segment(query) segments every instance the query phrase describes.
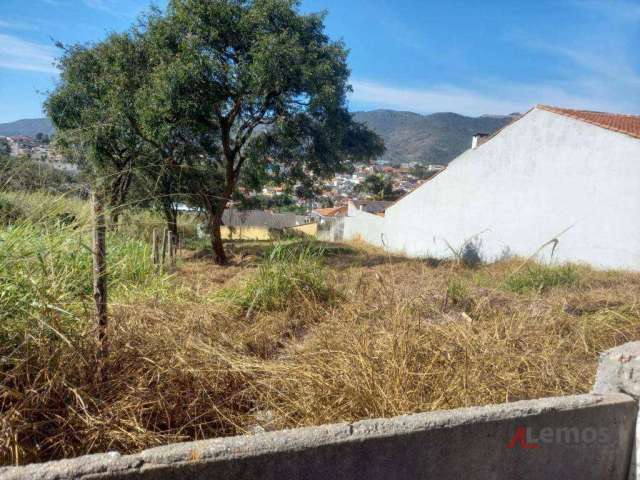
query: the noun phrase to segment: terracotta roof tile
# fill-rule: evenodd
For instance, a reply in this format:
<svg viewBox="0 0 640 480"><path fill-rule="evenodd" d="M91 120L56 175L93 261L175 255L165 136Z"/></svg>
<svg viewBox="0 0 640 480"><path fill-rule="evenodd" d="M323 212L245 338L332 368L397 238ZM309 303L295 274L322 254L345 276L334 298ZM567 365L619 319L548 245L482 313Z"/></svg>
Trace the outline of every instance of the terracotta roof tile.
<svg viewBox="0 0 640 480"><path fill-rule="evenodd" d="M331 217L346 216L348 208L347 206L342 206L340 207L328 208L314 209L313 212L323 217Z"/></svg>
<svg viewBox="0 0 640 480"><path fill-rule="evenodd" d="M576 110L543 105L537 105L538 108L593 124L597 126L629 135L636 138L640 138L640 115L617 114L583 110Z"/></svg>

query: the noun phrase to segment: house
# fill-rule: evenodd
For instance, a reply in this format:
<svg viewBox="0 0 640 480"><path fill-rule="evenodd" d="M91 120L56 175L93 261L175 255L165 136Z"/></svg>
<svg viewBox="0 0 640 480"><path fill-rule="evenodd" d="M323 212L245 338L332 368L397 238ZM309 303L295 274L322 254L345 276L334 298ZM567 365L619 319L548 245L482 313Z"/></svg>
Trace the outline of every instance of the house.
<svg viewBox="0 0 640 480"><path fill-rule="evenodd" d="M384 216L386 209L393 205L395 202L391 201L376 200L372 201L355 201L351 202L355 208L368 213Z"/></svg>
<svg viewBox="0 0 640 480"><path fill-rule="evenodd" d="M312 210L311 215L312 219L321 224L322 224L335 218L344 217L347 215L347 206L338 206L340 207L321 208Z"/></svg>
<svg viewBox="0 0 640 480"><path fill-rule="evenodd" d="M351 211L345 221L344 238L360 237L371 243L415 257L425 256L446 257L471 250L488 262L512 255L526 257L535 256L542 260L585 262L597 267L640 270L640 116L584 111L539 105L491 136L478 136L472 147L421 186L386 209L384 219L356 209Z"/></svg>
<svg viewBox="0 0 640 480"><path fill-rule="evenodd" d="M319 240L326 241L341 241L343 234L343 221L347 214L348 208L346 205L337 207L315 209L311 213L311 217L317 226L316 232L315 234Z"/></svg>
<svg viewBox="0 0 640 480"><path fill-rule="evenodd" d="M302 233L311 235L315 234L315 229L311 227L308 218L294 213L273 213L269 211L259 210L241 210L230 208L223 212L221 231L222 238L226 240L270 240L278 237L288 230L296 230ZM204 236L206 227L201 226L198 231L199 236Z"/></svg>
<svg viewBox="0 0 640 480"><path fill-rule="evenodd" d="M288 229L304 225L308 223L307 217L290 213L273 213L268 211L258 210L248 210L244 211L231 208L226 210L223 214L222 220L223 224L222 231L223 238L228 239L259 240L269 240Z"/></svg>

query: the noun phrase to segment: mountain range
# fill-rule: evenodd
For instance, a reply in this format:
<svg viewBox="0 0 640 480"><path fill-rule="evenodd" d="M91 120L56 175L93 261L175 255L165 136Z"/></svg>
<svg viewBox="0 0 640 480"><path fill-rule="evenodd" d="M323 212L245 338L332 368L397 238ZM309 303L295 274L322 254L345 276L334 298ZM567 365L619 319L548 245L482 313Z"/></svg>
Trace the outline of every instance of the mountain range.
<svg viewBox="0 0 640 480"><path fill-rule="evenodd" d="M476 133L492 133L510 123L519 114L503 115L486 115L478 117L468 117L454 113L438 113L422 115L416 113L388 110L376 110L365 112L355 112L354 117L357 121L365 123L385 140L387 151L382 159L392 163L413 162L446 164L470 147L472 136ZM10 123L0 124L0 136L14 136L19 135L34 136L38 133L53 134L54 130L50 120L46 118L20 120Z"/></svg>
<svg viewBox="0 0 640 480"><path fill-rule="evenodd" d="M39 133L50 135L54 133L54 129L51 122L48 118L39 118L37 119L24 119L8 123L0 124L0 136L26 136L33 137Z"/></svg>
<svg viewBox="0 0 640 480"><path fill-rule="evenodd" d="M491 134L513 121L520 114L500 115L485 115L478 117L468 117L454 113L438 113L422 115L416 113L388 110L376 110L365 112L357 112L353 114L357 121L365 123L385 140L387 151L382 158L391 163L409 162L447 164L470 147L473 135L477 133Z"/></svg>

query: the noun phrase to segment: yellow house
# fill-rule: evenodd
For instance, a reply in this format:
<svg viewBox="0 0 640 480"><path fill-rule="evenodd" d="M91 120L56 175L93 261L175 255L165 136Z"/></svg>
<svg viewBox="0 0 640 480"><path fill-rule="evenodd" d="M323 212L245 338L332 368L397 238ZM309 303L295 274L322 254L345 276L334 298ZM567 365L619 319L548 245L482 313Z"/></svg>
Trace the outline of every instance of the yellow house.
<svg viewBox="0 0 640 480"><path fill-rule="evenodd" d="M310 221L308 217L291 213L276 213L259 210L251 210L243 211L235 209L229 209L224 212L222 220L221 235L224 240L273 240L289 233L305 235L315 235L317 231L317 224Z"/></svg>

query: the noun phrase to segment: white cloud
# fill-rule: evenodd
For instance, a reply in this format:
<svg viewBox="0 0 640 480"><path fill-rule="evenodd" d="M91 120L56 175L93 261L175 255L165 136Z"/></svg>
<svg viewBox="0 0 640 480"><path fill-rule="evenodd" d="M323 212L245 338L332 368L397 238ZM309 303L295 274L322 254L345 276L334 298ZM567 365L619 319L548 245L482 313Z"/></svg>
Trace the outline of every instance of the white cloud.
<svg viewBox="0 0 640 480"><path fill-rule="evenodd" d="M30 23L18 20L8 20L0 20L0 29L17 30L25 30L23 31L32 30L38 30L38 27Z"/></svg>
<svg viewBox="0 0 640 480"><path fill-rule="evenodd" d="M86 6L87 6L94 9L101 10L107 12L112 13L112 5L106 0L83 0Z"/></svg>
<svg viewBox="0 0 640 480"><path fill-rule="evenodd" d="M47 73L58 73L58 69L53 66L56 54L56 49L51 46L39 44L23 40L14 36L0 33L0 68Z"/></svg>
<svg viewBox="0 0 640 480"><path fill-rule="evenodd" d="M522 105L517 102L507 101L471 90L448 85L425 88L403 88L360 79L353 79L352 83L354 90L351 99L361 103L400 110L407 110L422 113L449 111L471 115L478 115L486 113L508 113L519 110Z"/></svg>
<svg viewBox="0 0 640 480"><path fill-rule="evenodd" d="M148 0L82 0L83 4L92 9L97 10L122 19L130 19L135 17L143 10L149 7L150 3Z"/></svg>
<svg viewBox="0 0 640 480"><path fill-rule="evenodd" d="M352 101L368 108L391 108L427 113L442 111L452 111L469 115L510 113L516 111L525 111L539 103L571 108L579 108L626 113L640 113L640 66L635 60L635 37L637 33L637 22L640 18L640 4L623 0L565 0L565 4L575 7L575 14L582 17L570 34L560 31L555 39L533 28L522 31L512 40L523 56L543 56L539 60L544 70L533 71L529 81L527 71L518 71L510 78L493 78L490 73L469 75L467 81L460 81L428 84L411 88L360 77L353 78L354 93L350 97ZM539 75L543 71L547 73L546 78Z"/></svg>
<svg viewBox="0 0 640 480"><path fill-rule="evenodd" d="M448 111L471 116L486 114L506 114L514 112L523 112L538 104L547 104L570 108L579 108L610 111L626 111L625 103L605 98L588 96L573 92L571 88L565 88L561 86L542 84L518 84L495 81L486 81L478 88L462 88L451 85L441 85L422 88L406 88L360 79L352 79L354 91L349 98L368 108L386 108L411 111L419 113L428 113Z"/></svg>
<svg viewBox="0 0 640 480"><path fill-rule="evenodd" d="M594 13L606 16L617 21L633 23L640 19L640 4L627 0L570 0L570 5L586 10L592 11Z"/></svg>

